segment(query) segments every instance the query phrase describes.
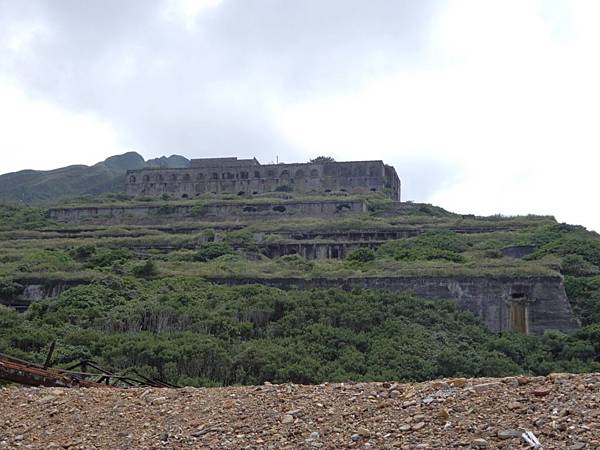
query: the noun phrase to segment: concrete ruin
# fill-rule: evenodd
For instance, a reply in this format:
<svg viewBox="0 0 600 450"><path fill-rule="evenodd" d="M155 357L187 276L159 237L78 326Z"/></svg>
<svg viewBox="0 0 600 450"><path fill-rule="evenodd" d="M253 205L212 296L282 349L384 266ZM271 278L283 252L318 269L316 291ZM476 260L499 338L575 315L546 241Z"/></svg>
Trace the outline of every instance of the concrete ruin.
<svg viewBox="0 0 600 450"><path fill-rule="evenodd" d="M408 291L425 298L451 300L464 309L481 318L490 330L498 333L511 330L533 335L539 335L550 328L566 332L575 330L578 326L565 292L562 277L558 276L534 276L520 277L498 276L494 277L458 276L419 276L324 278L254 278L232 277L207 277L208 281L229 286L259 284L284 289L342 288L348 290L357 288L372 289L383 289L395 291ZM12 298L0 298L0 303L24 311L31 302L56 296L73 286L90 283L90 280L21 280L22 291Z"/></svg>
<svg viewBox="0 0 600 450"><path fill-rule="evenodd" d="M249 196L279 191L284 192L311 193L347 192L353 194L364 194L372 192L381 192L394 201L400 201L401 191L400 180L394 168L379 161L323 162L261 165L256 159L238 159L235 157L215 158L192 159L190 168L176 169L147 168L127 171L127 195L149 197L167 195L176 198L191 198L207 194L234 194L242 196Z"/></svg>

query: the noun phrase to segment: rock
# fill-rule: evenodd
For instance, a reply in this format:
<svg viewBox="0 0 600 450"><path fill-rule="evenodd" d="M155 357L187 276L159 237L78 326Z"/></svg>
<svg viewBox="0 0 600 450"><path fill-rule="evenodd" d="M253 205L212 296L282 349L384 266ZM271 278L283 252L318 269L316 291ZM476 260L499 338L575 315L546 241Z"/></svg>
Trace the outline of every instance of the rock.
<svg viewBox="0 0 600 450"><path fill-rule="evenodd" d="M371 436L371 434L370 430L365 427L360 427L357 429L357 433L361 435L362 437L366 437L367 438Z"/></svg>
<svg viewBox="0 0 600 450"><path fill-rule="evenodd" d="M548 395L552 392L551 388L545 387L537 387L539 388L535 388L532 392L536 397L543 397Z"/></svg>
<svg viewBox="0 0 600 450"><path fill-rule="evenodd" d="M316 431L315 432L311 432L308 438L308 439L313 440L318 440L320 437L320 433Z"/></svg>
<svg viewBox="0 0 600 450"><path fill-rule="evenodd" d="M508 403L507 408L512 411L516 410L521 408L521 403L514 401Z"/></svg>
<svg viewBox="0 0 600 450"><path fill-rule="evenodd" d="M587 444L582 442L578 442L568 447L568 450L582 450L586 448Z"/></svg>
<svg viewBox="0 0 600 450"><path fill-rule="evenodd" d="M523 432L523 430L515 429L510 429L506 430L502 430L497 433L498 438L504 440L516 438L520 438Z"/></svg>
<svg viewBox="0 0 600 450"><path fill-rule="evenodd" d="M411 429L416 431L421 429L426 426L425 422L419 422L412 425Z"/></svg>
<svg viewBox="0 0 600 450"><path fill-rule="evenodd" d="M391 399L397 398L401 396L401 392L397 390L391 390L388 395L389 395L389 398L393 398Z"/></svg>
<svg viewBox="0 0 600 450"><path fill-rule="evenodd" d="M351 440L355 442L359 441L360 439L361 441L361 435L356 433L352 435L351 436Z"/></svg>
<svg viewBox="0 0 600 450"><path fill-rule="evenodd" d="M293 416L293 417L297 417L297 416L301 415L302 411L302 409L295 409L287 412L287 414Z"/></svg>
<svg viewBox="0 0 600 450"><path fill-rule="evenodd" d="M294 423L294 418L293 416L289 414L285 414L282 418L281 422L284 424Z"/></svg>
<svg viewBox="0 0 600 450"><path fill-rule="evenodd" d="M496 387L502 383L496 382L492 382L488 383L484 383L471 386L473 387L471 388L477 392L481 392L489 390L491 388Z"/></svg>
<svg viewBox="0 0 600 450"><path fill-rule="evenodd" d="M450 416L448 409L444 407L441 407L438 413L438 417L442 419L443 420L447 420Z"/></svg>
<svg viewBox="0 0 600 450"><path fill-rule="evenodd" d="M479 438L478 439L474 439L472 442L472 446L476 448L486 448L488 447L488 443L485 439Z"/></svg>
<svg viewBox="0 0 600 450"><path fill-rule="evenodd" d="M462 387L465 386L467 381L466 378L453 378L455 379L450 379L448 382L450 385L458 387Z"/></svg>
<svg viewBox="0 0 600 450"><path fill-rule="evenodd" d="M164 404L167 400L167 397L161 396L162 397L157 397L151 400L150 403L153 405L160 405Z"/></svg>

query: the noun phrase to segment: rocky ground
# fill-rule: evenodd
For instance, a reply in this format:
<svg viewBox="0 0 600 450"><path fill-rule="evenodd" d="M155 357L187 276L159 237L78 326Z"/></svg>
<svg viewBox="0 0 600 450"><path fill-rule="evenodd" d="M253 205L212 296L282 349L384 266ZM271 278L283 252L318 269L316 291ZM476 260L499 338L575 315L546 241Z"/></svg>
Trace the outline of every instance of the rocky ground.
<svg viewBox="0 0 600 450"><path fill-rule="evenodd" d="M500 379L452 379L413 384L379 383L352 383L306 386L290 384L202 389L72 389L11 387L0 389L0 448L57 449L184 449L192 448L238 449L452 449L532 449L521 436L523 430L532 431L545 449L600 449L600 374L582 375L553 374L547 377L516 377Z"/></svg>

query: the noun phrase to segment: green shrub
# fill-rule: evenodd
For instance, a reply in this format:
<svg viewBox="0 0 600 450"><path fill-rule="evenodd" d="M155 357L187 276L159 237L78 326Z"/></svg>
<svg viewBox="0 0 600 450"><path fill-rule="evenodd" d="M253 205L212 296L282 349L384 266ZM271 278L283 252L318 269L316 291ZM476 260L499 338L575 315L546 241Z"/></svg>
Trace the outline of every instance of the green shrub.
<svg viewBox="0 0 600 450"><path fill-rule="evenodd" d="M101 248L94 252L87 260L84 267L91 268L97 268L110 267L116 264L122 264L134 258L133 252L125 248L117 248L113 249L109 248Z"/></svg>
<svg viewBox="0 0 600 450"><path fill-rule="evenodd" d="M157 275L158 270L154 261L152 260L147 260L139 264L133 266L132 271L133 275L139 278L148 278Z"/></svg>
<svg viewBox="0 0 600 450"><path fill-rule="evenodd" d="M562 258L561 268L563 273L567 275L582 276L597 275L599 272L599 268L593 264L587 261L583 256L579 255L567 255Z"/></svg>
<svg viewBox="0 0 600 450"><path fill-rule="evenodd" d="M23 288L10 277L0 277L0 298L9 298L20 293Z"/></svg>
<svg viewBox="0 0 600 450"><path fill-rule="evenodd" d="M235 254L234 249L226 242L219 241L221 242L206 242L201 244L198 248L198 250L194 257L194 259L198 261L205 262L209 261L224 255Z"/></svg>
<svg viewBox="0 0 600 450"><path fill-rule="evenodd" d="M80 261L85 260L89 258L94 254L95 254L97 249L94 245L89 244L85 245L78 246L70 250L70 255L75 259Z"/></svg>
<svg viewBox="0 0 600 450"><path fill-rule="evenodd" d="M464 251L468 246L466 239L456 233L443 231L437 232L429 232L413 238L386 242L380 246L376 253L380 257L391 257L397 260L408 260L408 261L441 259L460 263L465 261L465 258L459 253Z"/></svg>
<svg viewBox="0 0 600 450"><path fill-rule="evenodd" d="M208 210L206 206L207 205L201 204L200 205L196 205L191 208L190 213L193 217L198 217L202 216L206 214Z"/></svg>
<svg viewBox="0 0 600 450"><path fill-rule="evenodd" d="M350 261L356 261L362 263L373 261L375 258L375 253L372 249L366 248L359 248L350 253L347 258Z"/></svg>

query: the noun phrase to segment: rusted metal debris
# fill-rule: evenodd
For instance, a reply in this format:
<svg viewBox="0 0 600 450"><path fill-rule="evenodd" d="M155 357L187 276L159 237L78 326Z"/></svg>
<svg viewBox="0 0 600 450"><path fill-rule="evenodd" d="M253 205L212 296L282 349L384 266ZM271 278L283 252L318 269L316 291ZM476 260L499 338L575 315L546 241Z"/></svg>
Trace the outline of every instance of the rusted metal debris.
<svg viewBox="0 0 600 450"><path fill-rule="evenodd" d="M166 387L174 388L179 387L158 379L145 377L134 370L127 371L133 373L135 377L124 375L115 374L101 367L92 361L84 360L66 369L49 367L51 355L55 345L51 345L49 354L44 365L39 365L0 353L0 380L31 386L62 387L133 387L137 386ZM73 371L79 367L83 371Z"/></svg>

